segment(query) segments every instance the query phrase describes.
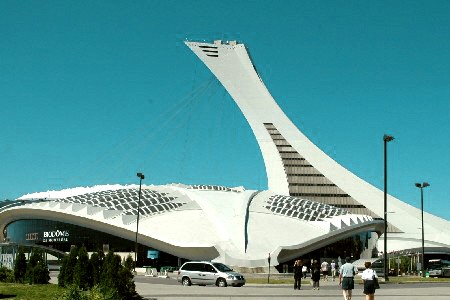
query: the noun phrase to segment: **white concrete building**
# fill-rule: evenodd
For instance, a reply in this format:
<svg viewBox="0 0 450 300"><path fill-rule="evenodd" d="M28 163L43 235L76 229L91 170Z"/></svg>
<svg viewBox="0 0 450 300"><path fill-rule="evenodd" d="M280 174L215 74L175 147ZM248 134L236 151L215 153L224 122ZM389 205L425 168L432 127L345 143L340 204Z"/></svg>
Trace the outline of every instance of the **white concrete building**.
<svg viewBox="0 0 450 300"><path fill-rule="evenodd" d="M127 245L122 251L133 249L137 224L137 207L141 203L138 242L143 246L185 259L215 260L243 268L267 268L269 253L273 267L349 237L374 232L381 234L384 229L383 212L383 192L353 174L328 156L310 141L287 117L276 103L260 78L245 46L236 42L224 43L217 41L213 43L185 42L188 46L220 81L239 107L253 131L262 152L268 180L268 191L260 191L218 186L173 184L160 186L144 185L139 202L138 186L107 185L30 194L13 201L0 205L0 240L11 239L17 242L31 242L57 247L59 243L82 243L94 245ZM388 251L421 247L420 210L388 195L389 211L394 213L389 215ZM426 247L450 247L450 222L425 212ZM370 257L379 235L374 234L364 242L365 256ZM384 248L379 239L378 249ZM34 223L29 220L42 220Z"/></svg>
<svg viewBox="0 0 450 300"><path fill-rule="evenodd" d="M225 44L219 41L212 43L185 42L188 46L211 71L215 75L232 97L248 121L259 144L265 162L269 190L279 194L302 197L346 209L353 213L365 214L379 218L384 217L384 192L358 177L332 159L316 146L293 124L279 107L264 84L244 45L233 41ZM421 247L421 210L388 195L388 252ZM425 247L450 247L450 222L425 212L424 216L425 240ZM378 249L384 249L384 242L381 238L378 243Z"/></svg>

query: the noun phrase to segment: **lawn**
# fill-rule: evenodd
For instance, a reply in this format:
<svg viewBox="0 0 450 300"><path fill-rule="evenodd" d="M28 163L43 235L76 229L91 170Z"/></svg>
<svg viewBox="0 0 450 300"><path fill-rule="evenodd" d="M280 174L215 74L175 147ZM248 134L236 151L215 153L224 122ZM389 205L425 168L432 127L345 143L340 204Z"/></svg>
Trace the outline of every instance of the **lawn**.
<svg viewBox="0 0 450 300"><path fill-rule="evenodd" d="M46 300L50 300L54 298L65 289L60 288L55 284L48 284L42 285L38 284L32 285L26 284L6 283L0 282L0 299L23 300L34 300L39 299Z"/></svg>

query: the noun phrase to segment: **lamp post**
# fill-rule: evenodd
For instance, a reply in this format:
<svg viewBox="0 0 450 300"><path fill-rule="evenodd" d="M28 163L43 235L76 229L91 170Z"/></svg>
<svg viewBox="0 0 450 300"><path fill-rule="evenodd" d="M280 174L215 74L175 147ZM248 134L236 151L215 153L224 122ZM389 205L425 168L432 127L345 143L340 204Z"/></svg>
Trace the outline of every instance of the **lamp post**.
<svg viewBox="0 0 450 300"><path fill-rule="evenodd" d="M421 210L422 236L422 267L421 265L422 272L422 276L425 277L425 271L424 273L425 267L425 261L424 256L425 252L424 247L424 228L423 209L423 188L430 186L430 184L426 182L425 182L421 184L419 183L415 183L415 186L419 188L421 192Z"/></svg>
<svg viewBox="0 0 450 300"><path fill-rule="evenodd" d="M138 199L137 218L137 223L135 241L135 267L136 269L137 261L138 243L138 237L139 223L140 211L140 207L141 193L142 181L145 177L144 174L139 172L138 174L137 172L137 178L138 176L140 180L139 187Z"/></svg>
<svg viewBox="0 0 450 300"><path fill-rule="evenodd" d="M395 138L392 136L384 134L383 138L384 144L384 275L385 281L389 281L388 274L388 262L387 241L387 229L388 225L387 220L387 143L393 140Z"/></svg>

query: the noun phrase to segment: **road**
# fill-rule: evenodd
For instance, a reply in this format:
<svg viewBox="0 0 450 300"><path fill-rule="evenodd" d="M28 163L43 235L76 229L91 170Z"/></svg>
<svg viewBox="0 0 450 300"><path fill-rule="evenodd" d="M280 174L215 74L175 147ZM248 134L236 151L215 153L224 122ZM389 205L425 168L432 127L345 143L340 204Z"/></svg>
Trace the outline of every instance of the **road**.
<svg viewBox="0 0 450 300"><path fill-rule="evenodd" d="M173 300L177 299L188 300L201 300L214 299L218 300L233 299L233 300L242 299L274 300L277 299L330 300L334 299L343 300L342 291L335 281L321 282L320 290L312 290L311 284L304 284L301 290L293 290L293 287L289 285L273 285L249 284L239 288L232 287L220 288L213 286L195 286L185 287L178 283L175 279L169 278L156 278L140 276L135 276L136 289L139 294L149 300ZM380 289L376 292L375 299L392 300L446 300L450 299L450 283L416 283L394 284L382 284ZM353 300L364 300L365 296L362 292L362 285L357 285L353 293Z"/></svg>

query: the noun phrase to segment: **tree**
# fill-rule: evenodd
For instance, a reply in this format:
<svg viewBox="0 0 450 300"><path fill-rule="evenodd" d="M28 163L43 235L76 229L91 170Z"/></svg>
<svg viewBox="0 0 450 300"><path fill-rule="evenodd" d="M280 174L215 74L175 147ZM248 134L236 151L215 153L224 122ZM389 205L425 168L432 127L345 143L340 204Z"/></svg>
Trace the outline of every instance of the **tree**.
<svg viewBox="0 0 450 300"><path fill-rule="evenodd" d="M27 265L25 276L30 284L46 284L50 281L49 271L43 256L43 252L38 249L34 249L31 254L30 259Z"/></svg>
<svg viewBox="0 0 450 300"><path fill-rule="evenodd" d="M27 265L24 250L21 246L17 255L15 264L14 269L14 277L16 282L23 283L25 278L26 271Z"/></svg>
<svg viewBox="0 0 450 300"><path fill-rule="evenodd" d="M135 284L133 280L133 269L134 263L132 257L128 256L123 265L120 256L111 251L105 256L102 251L92 254L89 260L86 249L84 246L77 250L72 249L71 253L63 259L59 277L58 276L60 286L70 287L74 297L85 294L78 291L90 289L85 295L88 295L89 299L122 300L143 299L135 290ZM69 266L74 264L75 260L75 266L71 271ZM70 281L70 271L72 274L72 283ZM63 297L69 297L68 294ZM78 260L76 255L78 253Z"/></svg>
<svg viewBox="0 0 450 300"><path fill-rule="evenodd" d="M68 260L68 256L64 256L62 260L60 270L58 276L58 285L59 287L63 287L67 286L65 284L64 278L65 280L65 273Z"/></svg>
<svg viewBox="0 0 450 300"><path fill-rule="evenodd" d="M77 261L78 250L77 247L73 247L70 252L69 255L64 257L61 265L60 272L58 276L58 285L61 287L67 287L74 283L74 269L76 265Z"/></svg>
<svg viewBox="0 0 450 300"><path fill-rule="evenodd" d="M64 277L64 282L65 286L68 286L74 283L74 271L77 261L78 252L78 248L77 247L73 247L67 257L67 260L65 268Z"/></svg>
<svg viewBox="0 0 450 300"><path fill-rule="evenodd" d="M44 260L42 258L34 268L33 271L33 283L36 284L48 284L50 279L50 277L48 267Z"/></svg>
<svg viewBox="0 0 450 300"><path fill-rule="evenodd" d="M103 264L105 256L103 251L99 250L98 252L94 252L91 256L90 261L91 279L90 286L92 287L97 285L100 283L101 273L102 275Z"/></svg>
<svg viewBox="0 0 450 300"><path fill-rule="evenodd" d="M133 279L133 275L131 266L133 266L132 257L127 258L125 263L126 267L121 264L121 259L119 255L114 254L111 250L106 256L104 262L101 283L101 287L107 290L115 289L120 299L142 299L135 290L135 285Z"/></svg>
<svg viewBox="0 0 450 300"><path fill-rule="evenodd" d="M78 258L74 269L73 280L74 284L78 286L79 288L83 290L87 290L88 289L90 285L89 266L89 259L87 250L85 246L84 245L79 249L78 254Z"/></svg>
<svg viewBox="0 0 450 300"><path fill-rule="evenodd" d="M102 273L100 283L101 287L115 288L116 275L117 275L119 270L121 266L121 261L120 256L116 255L113 251L109 251L104 260Z"/></svg>
<svg viewBox="0 0 450 300"><path fill-rule="evenodd" d="M133 269L134 263L132 257L129 255L125 261L123 266L121 266L118 272L117 277L116 286L120 295L121 295L123 299L141 299L139 295L135 292L135 284L133 278L134 277L133 273Z"/></svg>
<svg viewBox="0 0 450 300"><path fill-rule="evenodd" d="M135 264L133 258L130 256L132 255L128 255L124 263L124 267L132 273L135 268Z"/></svg>

